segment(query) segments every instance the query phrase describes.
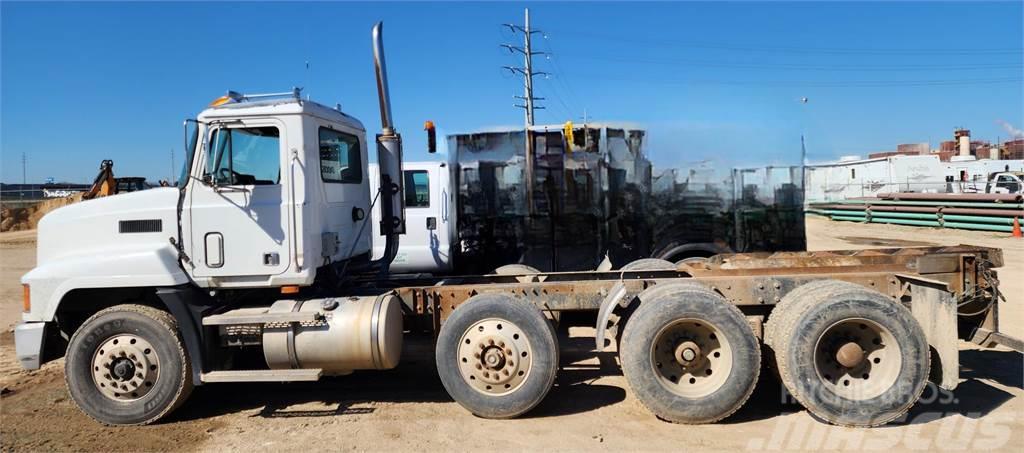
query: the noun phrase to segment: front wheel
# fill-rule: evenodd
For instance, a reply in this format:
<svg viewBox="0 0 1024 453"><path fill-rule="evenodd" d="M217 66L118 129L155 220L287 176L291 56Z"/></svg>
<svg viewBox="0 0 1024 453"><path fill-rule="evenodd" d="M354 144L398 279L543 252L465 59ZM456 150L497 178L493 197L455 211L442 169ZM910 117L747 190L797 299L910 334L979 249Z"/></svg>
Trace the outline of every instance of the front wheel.
<svg viewBox="0 0 1024 453"><path fill-rule="evenodd" d="M435 354L437 369L443 385L452 398L475 415L486 418L512 418L527 412L541 402L553 385L559 360L558 348L554 330L539 310L528 301L501 294L481 294L471 298L455 310L442 326L438 336Z"/></svg>
<svg viewBox="0 0 1024 453"><path fill-rule="evenodd" d="M100 311L86 321L71 338L65 365L66 383L72 398L83 412L100 422L111 425L139 425L152 423L167 415L185 401L192 390L191 367L174 319L169 313L151 307L139 305L118 305Z"/></svg>

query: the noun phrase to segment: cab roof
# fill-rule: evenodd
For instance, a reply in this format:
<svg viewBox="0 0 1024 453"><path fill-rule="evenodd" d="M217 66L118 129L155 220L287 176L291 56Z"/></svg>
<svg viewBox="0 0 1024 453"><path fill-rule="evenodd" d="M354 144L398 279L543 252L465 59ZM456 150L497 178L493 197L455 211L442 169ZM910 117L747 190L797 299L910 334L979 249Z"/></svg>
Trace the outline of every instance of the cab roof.
<svg viewBox="0 0 1024 453"><path fill-rule="evenodd" d="M332 122L339 123L356 129L365 131L363 124L357 119L338 110L312 101L292 98L286 99L273 99L254 101L233 102L207 108L199 116L199 120L204 121L226 118L234 118L252 116L308 115Z"/></svg>

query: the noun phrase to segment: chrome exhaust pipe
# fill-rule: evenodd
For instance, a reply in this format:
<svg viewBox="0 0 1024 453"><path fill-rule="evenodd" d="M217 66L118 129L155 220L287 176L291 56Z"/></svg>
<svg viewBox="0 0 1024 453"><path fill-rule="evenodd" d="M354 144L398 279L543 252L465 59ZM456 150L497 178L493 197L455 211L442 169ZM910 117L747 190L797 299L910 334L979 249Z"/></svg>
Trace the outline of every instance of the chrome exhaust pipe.
<svg viewBox="0 0 1024 453"><path fill-rule="evenodd" d="M378 22L372 29L374 62L378 94L379 94L379 107L383 132L386 136L389 132L393 133L394 129L392 118L390 99L386 70L386 65L383 44L382 30L383 26L382 22Z"/></svg>
<svg viewBox="0 0 1024 453"><path fill-rule="evenodd" d="M374 263L382 275L387 273L391 262L397 254L399 242L399 235L405 233L405 206L402 171L402 147L401 136L396 132L392 118L382 34L383 23L378 22L373 28L373 50L382 130L376 137L378 152L378 164L380 173L381 235L386 237L384 256Z"/></svg>

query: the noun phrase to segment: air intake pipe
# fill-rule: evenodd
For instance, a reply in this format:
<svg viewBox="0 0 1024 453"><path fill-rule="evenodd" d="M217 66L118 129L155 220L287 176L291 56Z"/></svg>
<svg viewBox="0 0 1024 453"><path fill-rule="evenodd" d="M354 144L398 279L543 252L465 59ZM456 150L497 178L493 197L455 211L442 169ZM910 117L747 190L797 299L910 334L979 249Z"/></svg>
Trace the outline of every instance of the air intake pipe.
<svg viewBox="0 0 1024 453"><path fill-rule="evenodd" d="M379 201L381 205L381 235L386 237L384 254L380 259L373 262L374 267L384 274L388 272L390 264L397 253L400 235L405 233L405 211L402 169L402 148L401 137L395 130L392 118L382 34L382 23L378 22L373 28L373 52L382 128L381 132L376 136L380 176Z"/></svg>

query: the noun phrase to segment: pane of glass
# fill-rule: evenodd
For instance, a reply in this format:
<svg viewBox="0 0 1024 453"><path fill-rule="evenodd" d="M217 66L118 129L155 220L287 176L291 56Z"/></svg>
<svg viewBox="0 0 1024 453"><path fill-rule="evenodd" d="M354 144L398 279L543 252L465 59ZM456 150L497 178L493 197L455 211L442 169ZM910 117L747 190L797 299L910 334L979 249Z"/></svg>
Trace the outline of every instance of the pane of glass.
<svg viewBox="0 0 1024 453"><path fill-rule="evenodd" d="M360 145L357 137L337 131L321 127L319 133L320 164L322 180L326 182L347 183L357 184L362 182L362 170Z"/></svg>
<svg viewBox="0 0 1024 453"><path fill-rule="evenodd" d="M189 175L191 170L198 140L198 133L199 131L198 124L193 122L188 122L185 127L192 130L189 135L188 148L185 152L185 160L180 171L177 182L177 186L180 188L184 187L188 182Z"/></svg>
<svg viewBox="0 0 1024 453"><path fill-rule="evenodd" d="M255 128L224 128L215 130L211 137L209 155L206 165L206 175L211 175L216 184L225 185L271 185L279 183L280 173L280 142L278 129L274 127L259 127Z"/></svg>
<svg viewBox="0 0 1024 453"><path fill-rule="evenodd" d="M270 185L279 183L280 173L280 144L278 128L272 127L261 127L258 128L230 129L230 142L231 150L230 157L232 161L234 176L234 184L243 185Z"/></svg>
<svg viewBox="0 0 1024 453"><path fill-rule="evenodd" d="M427 171L421 170L404 171L404 179L405 201L406 207L429 207L429 176Z"/></svg>

